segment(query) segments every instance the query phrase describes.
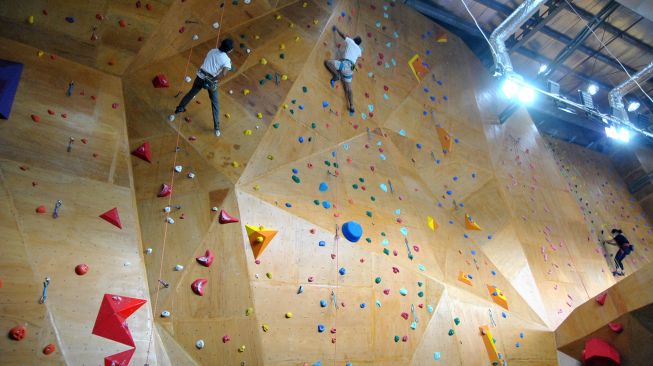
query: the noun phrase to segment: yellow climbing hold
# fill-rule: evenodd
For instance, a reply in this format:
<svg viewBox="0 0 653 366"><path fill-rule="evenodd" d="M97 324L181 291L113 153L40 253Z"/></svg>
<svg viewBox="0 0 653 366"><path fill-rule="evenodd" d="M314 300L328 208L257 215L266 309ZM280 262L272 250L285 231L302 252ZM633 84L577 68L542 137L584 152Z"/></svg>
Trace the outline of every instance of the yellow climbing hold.
<svg viewBox="0 0 653 366"><path fill-rule="evenodd" d="M301 39L300 36L296 36L295 39L296 43L297 42Z"/></svg>
<svg viewBox="0 0 653 366"><path fill-rule="evenodd" d="M281 50L285 50L285 48L286 48L284 43L282 43L279 45L279 49Z"/></svg>
<svg viewBox="0 0 653 366"><path fill-rule="evenodd" d="M274 158L274 156L272 155L268 155L267 158L269 160L273 160Z"/></svg>
<svg viewBox="0 0 653 366"><path fill-rule="evenodd" d="M294 23L291 22L288 24L289 28L294 28Z"/></svg>
<svg viewBox="0 0 653 366"><path fill-rule="evenodd" d="M268 279L272 279L272 274L271 272L267 272L266 275L266 276Z"/></svg>
<svg viewBox="0 0 653 366"><path fill-rule="evenodd" d="M281 15L277 14L275 17L276 20L279 20L283 17Z"/></svg>
<svg viewBox="0 0 653 366"><path fill-rule="evenodd" d="M256 241L257 243L261 243L263 242L265 238L262 236L258 236L257 238L256 236Z"/></svg>
<svg viewBox="0 0 653 366"><path fill-rule="evenodd" d="M34 22L34 17L35 16L31 15L27 18L26 22L27 20L27 23L31 25L34 24L35 20Z"/></svg>
<svg viewBox="0 0 653 366"><path fill-rule="evenodd" d="M257 40L261 39L260 38L260 37L257 33L257 36L256 34L254 38Z"/></svg>
<svg viewBox="0 0 653 366"><path fill-rule="evenodd" d="M269 330L269 326L267 324L263 324L262 326L262 330L265 332L268 332Z"/></svg>
<svg viewBox="0 0 653 366"><path fill-rule="evenodd" d="M307 2L304 2L302 6L305 8L309 5L308 4Z"/></svg>
<svg viewBox="0 0 653 366"><path fill-rule="evenodd" d="M253 310L254 312L253 308L250 307L246 309L245 314L247 316L251 316L249 315L253 314Z"/></svg>
<svg viewBox="0 0 653 366"><path fill-rule="evenodd" d="M238 352L241 353L245 352L246 348L246 346L245 345L241 345L238 349Z"/></svg>
<svg viewBox="0 0 653 366"><path fill-rule="evenodd" d="M227 119L231 118L231 117L230 113L226 113L224 115L226 119L227 117Z"/></svg>
<svg viewBox="0 0 653 366"><path fill-rule="evenodd" d="M250 129L246 130L243 132L245 136L253 135L252 134L252 130L248 130Z"/></svg>
<svg viewBox="0 0 653 366"><path fill-rule="evenodd" d="M288 76L286 74L282 74L281 79L282 80L284 81L288 79Z"/></svg>
<svg viewBox="0 0 653 366"><path fill-rule="evenodd" d="M439 226L433 217L429 216L427 216L427 224L429 228L433 231L435 231Z"/></svg>
<svg viewBox="0 0 653 366"><path fill-rule="evenodd" d="M263 58L260 59L260 64L265 65L268 63L267 59Z"/></svg>
<svg viewBox="0 0 653 366"><path fill-rule="evenodd" d="M251 93L252 92L248 89L244 89L243 91L243 95L245 95L245 96Z"/></svg>
<svg viewBox="0 0 653 366"><path fill-rule="evenodd" d="M319 20L318 19L314 19L313 22L316 26L317 25L319 24Z"/></svg>
<svg viewBox="0 0 653 366"><path fill-rule="evenodd" d="M288 104L286 103L285 102L282 106L283 109L288 109Z"/></svg>
<svg viewBox="0 0 653 366"><path fill-rule="evenodd" d="M292 318L293 315L292 312L287 312L285 315L286 318L288 319Z"/></svg>
<svg viewBox="0 0 653 366"><path fill-rule="evenodd" d="M236 161L233 161L231 165L235 168L237 168L241 165Z"/></svg>
<svg viewBox="0 0 653 366"><path fill-rule="evenodd" d="M258 191L260 190L260 186L258 185L254 185L256 186L253 186L254 191Z"/></svg>
<svg viewBox="0 0 653 366"><path fill-rule="evenodd" d="M258 112L260 113L257 113L257 117L258 119L262 119L263 117L262 113Z"/></svg>
<svg viewBox="0 0 653 366"><path fill-rule="evenodd" d="M42 57L44 55L44 51L39 50L37 53L38 58L39 57Z"/></svg>

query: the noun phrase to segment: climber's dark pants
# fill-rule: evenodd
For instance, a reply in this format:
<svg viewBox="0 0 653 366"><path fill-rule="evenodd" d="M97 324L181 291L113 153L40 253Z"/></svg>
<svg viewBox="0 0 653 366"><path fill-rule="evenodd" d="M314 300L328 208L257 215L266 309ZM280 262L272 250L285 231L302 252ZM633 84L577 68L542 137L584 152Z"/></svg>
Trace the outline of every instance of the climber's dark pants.
<svg viewBox="0 0 653 366"><path fill-rule="evenodd" d="M624 268L622 261L632 250L632 246L629 246L624 249L620 248L614 258L615 263L617 269L621 269L623 272Z"/></svg>
<svg viewBox="0 0 653 366"><path fill-rule="evenodd" d="M211 102L212 108L214 128L215 130L219 130L219 113L218 90L218 86L217 81L212 81L203 79L197 76L194 81L193 85L190 91L184 96L179 105L180 108L185 108L192 99L203 89L207 89Z"/></svg>

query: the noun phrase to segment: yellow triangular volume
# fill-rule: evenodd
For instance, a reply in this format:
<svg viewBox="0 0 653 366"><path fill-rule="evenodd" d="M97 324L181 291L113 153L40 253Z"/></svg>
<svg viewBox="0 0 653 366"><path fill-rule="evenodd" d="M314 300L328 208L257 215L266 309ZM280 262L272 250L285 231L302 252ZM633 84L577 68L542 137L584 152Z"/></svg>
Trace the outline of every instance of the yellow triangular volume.
<svg viewBox="0 0 653 366"><path fill-rule="evenodd" d="M273 238L274 238L278 231L274 230L267 229L262 226L258 227L250 225L246 225L246 229L250 243L255 259L258 259L259 257Z"/></svg>
<svg viewBox="0 0 653 366"><path fill-rule="evenodd" d="M482 230L480 226L467 214L465 214L465 225L466 229L471 230Z"/></svg>
<svg viewBox="0 0 653 366"><path fill-rule="evenodd" d="M453 140L450 134L444 129L440 127L436 127L436 128L438 135L443 151L445 154L452 151L453 145Z"/></svg>
<svg viewBox="0 0 653 366"><path fill-rule="evenodd" d="M435 231L439 226L433 217L429 216L427 216L427 224L429 228L433 231Z"/></svg>

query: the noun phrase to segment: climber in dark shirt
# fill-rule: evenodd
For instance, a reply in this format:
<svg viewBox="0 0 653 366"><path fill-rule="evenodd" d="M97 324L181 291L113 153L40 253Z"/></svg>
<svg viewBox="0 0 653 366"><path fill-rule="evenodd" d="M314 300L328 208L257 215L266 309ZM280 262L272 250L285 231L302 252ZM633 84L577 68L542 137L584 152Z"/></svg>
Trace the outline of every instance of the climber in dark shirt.
<svg viewBox="0 0 653 366"><path fill-rule="evenodd" d="M612 229L611 233L614 239L605 241L606 244L614 245L619 247L618 251L614 258L616 266L613 275L618 275L622 276L625 275L623 263L622 262L625 257L633 251L633 246L629 242L627 238L623 235L623 231L619 229ZM621 272L618 270L621 269Z"/></svg>

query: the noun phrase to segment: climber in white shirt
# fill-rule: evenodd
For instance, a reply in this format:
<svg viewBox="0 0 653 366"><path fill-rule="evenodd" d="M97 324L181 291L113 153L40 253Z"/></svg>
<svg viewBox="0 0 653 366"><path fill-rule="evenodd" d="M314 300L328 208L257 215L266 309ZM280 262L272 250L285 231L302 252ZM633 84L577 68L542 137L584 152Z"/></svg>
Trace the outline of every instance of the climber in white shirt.
<svg viewBox="0 0 653 366"><path fill-rule="evenodd" d="M332 75L331 84L332 88L334 86L336 81L342 79L345 92L348 102L348 110L352 115L354 112L352 89L351 84L354 70L357 60L362 54L361 48L359 46L362 42L361 36L357 36L352 39L342 32L334 25L333 31L338 33L345 41L345 47L341 59L334 59L325 61L325 65Z"/></svg>
<svg viewBox="0 0 653 366"><path fill-rule="evenodd" d="M201 67L197 72L197 75L191 89L183 98L175 110L175 114L181 113L186 111L185 107L203 88L207 90L211 101L215 135L219 137L221 133L219 126L218 80L225 77L227 73L232 67L231 61L228 55L233 51L233 40L229 38L222 40L220 47L209 51ZM174 121L174 114L170 119Z"/></svg>

